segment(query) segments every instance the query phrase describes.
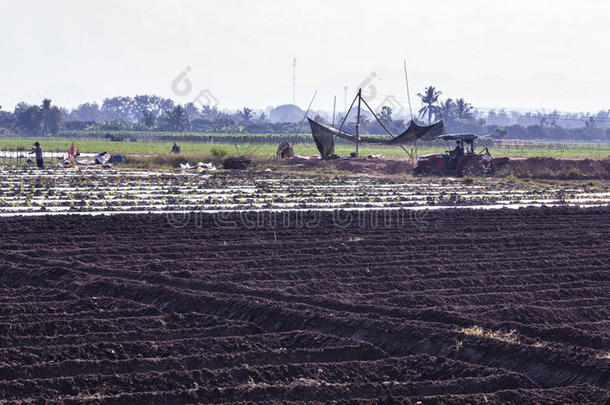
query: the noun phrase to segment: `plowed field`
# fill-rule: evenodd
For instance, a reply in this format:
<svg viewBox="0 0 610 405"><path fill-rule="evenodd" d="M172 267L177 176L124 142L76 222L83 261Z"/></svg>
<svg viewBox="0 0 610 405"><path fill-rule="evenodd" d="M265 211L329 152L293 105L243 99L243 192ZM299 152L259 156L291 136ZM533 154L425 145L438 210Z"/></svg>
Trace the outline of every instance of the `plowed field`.
<svg viewBox="0 0 610 405"><path fill-rule="evenodd" d="M610 400L610 209L557 207L510 210L436 210L388 217L388 211L295 213L278 218L237 214L176 216L152 215L0 217L0 399L10 403L93 403L117 404L326 402L349 403L602 403Z"/></svg>

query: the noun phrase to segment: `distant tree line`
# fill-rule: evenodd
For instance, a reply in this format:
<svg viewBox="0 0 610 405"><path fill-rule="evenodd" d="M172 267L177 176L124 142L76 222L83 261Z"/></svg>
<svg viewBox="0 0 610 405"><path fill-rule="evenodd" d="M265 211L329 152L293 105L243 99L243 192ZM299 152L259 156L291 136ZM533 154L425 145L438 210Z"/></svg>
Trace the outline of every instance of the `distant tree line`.
<svg viewBox="0 0 610 405"><path fill-rule="evenodd" d="M295 134L300 126L298 122L272 122L265 114L246 107L234 112L222 111L213 106L198 106L193 103L178 106L173 100L153 95L140 95L133 97L114 97L104 99L101 105L94 103L84 103L71 110L53 105L50 99L43 100L40 105L18 104L12 112L0 110L0 133L12 133L39 136L57 135L60 130L83 131L140 131L153 132L157 131L241 134L256 133L278 133ZM418 123L429 123L444 119L448 133L470 132L497 138L555 140L610 141L610 110L595 114L547 112L527 113L501 110L480 111L462 98L442 98L442 92L431 85L417 95L422 103L414 118ZM384 104L375 115L394 134L398 134L404 130L410 118L396 117L391 107ZM385 134L385 130L368 111L362 110L360 133ZM343 128L350 132L355 132L355 115L352 111ZM329 124L329 117L316 113L314 119ZM335 120L335 127L344 120L340 113ZM308 132L309 128L306 122L301 129L301 133ZM282 106L297 109L291 113L298 115L300 110L294 106Z"/></svg>
<svg viewBox="0 0 610 405"><path fill-rule="evenodd" d="M455 133L474 133L495 138L562 141L568 140L585 141L610 141L610 110L602 110L594 115L582 113L536 112L520 113L516 111L497 110L493 109L484 114L462 98L454 99L450 98L440 99L442 92L430 85L424 92L417 95L421 98L422 107L418 112L418 117L425 122L431 122L443 119L448 132Z"/></svg>
<svg viewBox="0 0 610 405"><path fill-rule="evenodd" d="M24 103L19 103L15 108L13 113L2 111L0 105L0 129L4 128L16 132L38 134L44 136L57 134L62 125L63 115L66 112L56 106L52 106L50 99L44 99L40 105L28 105Z"/></svg>

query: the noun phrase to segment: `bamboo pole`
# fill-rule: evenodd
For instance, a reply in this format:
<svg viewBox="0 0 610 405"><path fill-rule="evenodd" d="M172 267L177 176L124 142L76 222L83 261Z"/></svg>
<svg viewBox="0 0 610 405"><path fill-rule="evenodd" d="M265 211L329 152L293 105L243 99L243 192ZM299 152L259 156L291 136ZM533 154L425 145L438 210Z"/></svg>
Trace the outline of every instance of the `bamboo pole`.
<svg viewBox="0 0 610 405"><path fill-rule="evenodd" d="M407 70L406 64L406 60L407 59L403 60L404 64L404 68L405 78L406 85L407 97L409 108L410 113L411 121L413 121L413 116L411 102L410 97L409 84Z"/></svg>
<svg viewBox="0 0 610 405"><path fill-rule="evenodd" d="M336 96L334 96L333 109L332 125L334 128L335 122L336 105Z"/></svg>
<svg viewBox="0 0 610 405"><path fill-rule="evenodd" d="M312 104L316 96L317 92L317 90L316 89L313 96L301 122L298 129L296 136L298 136L300 133L301 128L304 121L308 114Z"/></svg>
<svg viewBox="0 0 610 405"><path fill-rule="evenodd" d="M413 123L413 115L410 97L409 83L406 63L406 59L404 59L403 62L405 77L406 88L408 104L409 107L411 123ZM412 164L415 164L414 157L416 156L417 152L417 138L416 138L412 147L411 148L411 153L409 154L411 161Z"/></svg>
<svg viewBox="0 0 610 405"><path fill-rule="evenodd" d="M359 89L357 97L358 97L358 108L357 112L356 133L357 139L356 146L356 150L355 154L357 158L359 153L360 135L359 127L360 125L360 118L361 102L362 98L361 93L361 89Z"/></svg>

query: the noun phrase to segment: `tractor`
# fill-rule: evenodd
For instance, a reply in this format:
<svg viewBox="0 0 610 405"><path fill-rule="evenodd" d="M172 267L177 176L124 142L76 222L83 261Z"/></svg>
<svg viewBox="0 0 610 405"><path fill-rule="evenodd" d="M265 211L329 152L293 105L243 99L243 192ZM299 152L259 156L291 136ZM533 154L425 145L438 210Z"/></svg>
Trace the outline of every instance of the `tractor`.
<svg viewBox="0 0 610 405"><path fill-rule="evenodd" d="M443 154L429 154L418 157L417 165L413 170L413 175L424 174L450 175L465 176L481 176L491 174L498 168L508 162L508 158L492 158L487 148L478 153L474 152L474 141L478 136L474 134L452 134L450 135L440 135L435 138L450 141L456 141L462 148L463 154L455 150L447 151Z"/></svg>

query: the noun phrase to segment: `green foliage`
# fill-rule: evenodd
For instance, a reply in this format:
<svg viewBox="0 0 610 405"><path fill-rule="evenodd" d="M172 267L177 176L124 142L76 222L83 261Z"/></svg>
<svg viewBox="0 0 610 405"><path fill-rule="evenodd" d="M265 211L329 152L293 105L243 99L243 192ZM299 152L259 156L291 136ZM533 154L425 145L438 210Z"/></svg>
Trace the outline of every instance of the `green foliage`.
<svg viewBox="0 0 610 405"><path fill-rule="evenodd" d="M107 151L112 154L168 154L173 144L173 141L148 141L142 138L137 142L115 142L101 139L49 138L42 142L45 151L66 152L74 139L80 152L94 152ZM493 146L489 142L489 150L493 156L526 157L542 156L547 157L586 158L608 158L610 154L610 144L578 143L543 143L532 146L511 146L507 147ZM244 150L252 149L255 156L274 157L279 142L283 139L289 139L297 155L318 155L318 151L311 140L311 135L306 135L307 141L293 142L288 135L265 134L261 135L243 135L240 144ZM236 154L233 144L228 142L201 142L205 137L199 136L200 141L181 141L181 156L190 153L216 156L225 152L222 156ZM360 150L361 156L372 155L381 155L399 157L406 157L404 151L398 147L361 145ZM33 138L11 138L0 138L0 150L30 150ZM432 142L418 147L418 154L441 153L449 146L443 142ZM335 149L337 154L345 156L354 151L354 145L349 143L338 143ZM220 134L205 134L210 137L218 137ZM122 133L125 139L129 139L129 133Z"/></svg>
<svg viewBox="0 0 610 405"><path fill-rule="evenodd" d="M56 106L52 106L50 99L44 99L41 106L30 106L24 103L19 103L15 109L15 116L17 123L17 127L27 134L34 135L40 135L45 136L49 134L56 135L59 131L62 120L62 111Z"/></svg>
<svg viewBox="0 0 610 405"><path fill-rule="evenodd" d="M216 158L221 158L227 155L229 152L228 150L222 147L215 145L210 148L210 153Z"/></svg>
<svg viewBox="0 0 610 405"><path fill-rule="evenodd" d="M507 129L502 127L498 127L494 130L496 131L497 138L501 138L499 139L505 138L508 133Z"/></svg>
<svg viewBox="0 0 610 405"><path fill-rule="evenodd" d="M182 106L178 105L172 110L167 112L160 118L161 124L161 128L173 131L180 131L184 132L190 128L190 123L188 115L186 111Z"/></svg>
<svg viewBox="0 0 610 405"><path fill-rule="evenodd" d="M263 114L256 116L251 108L244 108L234 113L220 111L214 106L204 106L200 108L192 102L183 106L177 105L171 100L152 95L140 95L133 97L114 97L105 99L101 107L95 103L85 103L69 112L54 105L47 98L39 105L18 104L13 112L0 111L0 134L17 134L33 136L63 136L71 138L102 138L192 142L199 141L220 143L272 143L287 140L294 144L299 143L311 144L311 138L305 124L298 135L299 122L270 122ZM485 117L463 98L440 100L441 92L433 86L428 86L423 93L419 93L423 106L419 111L419 120L432 121L443 118L447 132L457 133L465 132L505 139L559 141L593 141L610 142L610 111L601 111L595 116L586 113L530 112L523 114L516 111L492 110ZM379 112L379 118L392 133L399 134L409 125L386 105ZM387 137L384 130L376 121L362 117L360 133ZM345 122L344 131L355 133L355 122ZM324 122L324 118L316 114L316 121ZM297 108L300 121L302 112L295 106L280 106Z"/></svg>
<svg viewBox="0 0 610 405"><path fill-rule="evenodd" d="M391 124L393 120L392 118L392 114L393 112L391 107L389 106L382 106L381 110L380 111L379 117L382 122L387 125Z"/></svg>
<svg viewBox="0 0 610 405"><path fill-rule="evenodd" d="M238 116L243 124L248 124L252 119L254 115L254 113L252 109L246 107L239 111L238 112Z"/></svg>
<svg viewBox="0 0 610 405"><path fill-rule="evenodd" d="M454 108L454 112L455 118L460 119L469 120L473 118L473 108L471 104L466 102L463 98L458 98L460 99L455 100Z"/></svg>
<svg viewBox="0 0 610 405"><path fill-rule="evenodd" d="M417 94L421 99L423 106L418 112L419 116L423 119L427 116L427 121L432 122L437 119L439 119L441 115L440 108L437 104L438 103L438 99L442 92L437 90L434 86L430 86L425 89L424 93L419 93Z"/></svg>
<svg viewBox="0 0 610 405"><path fill-rule="evenodd" d="M143 117L141 121L141 123L145 126L149 128L151 128L155 125L156 121L156 117L153 112L148 111L144 111L143 113Z"/></svg>

